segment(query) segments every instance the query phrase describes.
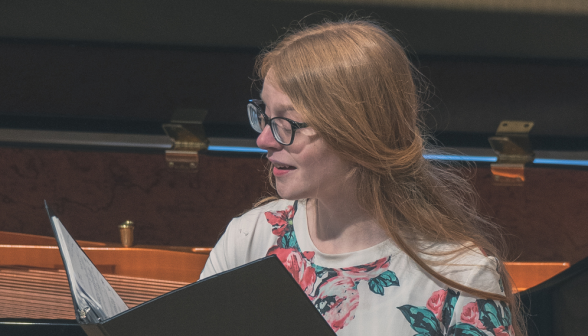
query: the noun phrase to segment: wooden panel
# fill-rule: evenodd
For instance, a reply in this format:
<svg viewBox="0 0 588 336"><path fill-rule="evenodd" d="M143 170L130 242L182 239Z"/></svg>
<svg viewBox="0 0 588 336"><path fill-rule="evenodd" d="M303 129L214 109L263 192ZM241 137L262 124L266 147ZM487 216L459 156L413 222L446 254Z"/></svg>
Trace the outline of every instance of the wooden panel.
<svg viewBox="0 0 588 336"><path fill-rule="evenodd" d="M80 241L78 243L87 255L102 273L144 278L184 282L189 283L197 281L209 255L211 248L166 246L138 246L127 248L115 243L107 243ZM38 268L46 268L63 269L63 264L54 238L41 236L4 232L0 231L0 266L17 265Z"/></svg>
<svg viewBox="0 0 588 336"><path fill-rule="evenodd" d="M75 240L110 242L120 242L118 224L131 219L135 224L135 245L199 246L210 247L214 245L231 219L246 210L265 193L266 187L264 168L266 162L260 158L228 157L201 155L198 174L168 170L163 154L150 154L38 149L0 148L0 230L47 236L53 236L44 206L43 199L48 202Z"/></svg>
<svg viewBox="0 0 588 336"><path fill-rule="evenodd" d="M85 252L95 265L106 267L114 264L114 274L145 278L178 281L190 283L197 281L208 257L208 254L161 250L155 249L112 247L82 247ZM62 262L57 246L8 245L0 245L0 254L2 258L0 265L15 265L45 268L61 268Z"/></svg>
<svg viewBox="0 0 588 336"><path fill-rule="evenodd" d="M42 200L48 200L68 230L76 240L111 242L119 242L118 224L126 220L132 220L136 223L135 242L139 245L196 246L210 247L214 245L231 219L250 208L255 201L268 191L264 170L267 161L261 158L227 157L201 155L199 172L195 174L170 171L165 166L164 155L150 154L71 151L67 150L0 148L0 230L48 236L52 234ZM498 187L493 185L490 169L482 166L471 171L472 180L481 197L480 206L483 212L502 227L510 249L509 260L541 262L553 262L566 261L572 264L588 256L588 207L588 170L541 168L526 168L526 181L524 187Z"/></svg>
<svg viewBox="0 0 588 336"><path fill-rule="evenodd" d="M69 286L59 251L54 238L5 232L0 232L0 298L0 318L28 318L75 319ZM165 246L140 246L129 248L122 247L118 244L113 244L90 242L79 242L83 250L130 308L198 280L210 252L211 248L200 248ZM4 244L7 240L17 244Z"/></svg>
<svg viewBox="0 0 588 336"><path fill-rule="evenodd" d="M502 227L509 247L509 260L541 262L553 262L566 261L573 264L588 257L588 191L588 170L581 170L531 167L525 169L526 180L523 187L509 187L493 186L491 170L486 167L478 167L473 178L474 185L480 195L480 206L483 212Z"/></svg>
<svg viewBox="0 0 588 336"><path fill-rule="evenodd" d="M114 265L114 274L119 275L144 278L177 281L189 283L197 281L208 257L208 253L196 253L136 248L117 248L85 247L84 250L88 256L97 266ZM0 245L0 253L2 257L1 265L24 265L34 267L53 267L58 268L62 263L57 247L52 246ZM569 263L562 262L554 263L511 262L505 264L514 282L515 291L522 291L539 284L558 274L569 267Z"/></svg>
<svg viewBox="0 0 588 336"><path fill-rule="evenodd" d="M56 238L43 236L29 234L25 234L12 232L8 232L0 231L0 244L9 245L38 245L53 246L57 246ZM81 246L106 246L107 244L102 242L78 241L76 242Z"/></svg>
<svg viewBox="0 0 588 336"><path fill-rule="evenodd" d="M513 292L519 292L535 286L553 277L571 266L567 262L551 263L538 262L536 263L530 262L508 262L504 264L513 281Z"/></svg>
<svg viewBox="0 0 588 336"><path fill-rule="evenodd" d="M68 281L64 271L41 269L28 269L16 267L0 267L0 318L63 319L75 319L74 309ZM186 285L182 282L145 279L116 275L105 274L106 279L127 305L131 308L139 304Z"/></svg>
<svg viewBox="0 0 588 336"><path fill-rule="evenodd" d="M87 246L82 248L95 265L102 271L106 269L108 273L125 276L165 280L178 281L189 283L197 281L212 248L170 247L161 246L157 247L149 246L127 248L121 247L117 244L105 244L105 247ZM18 238L24 245L8 244L0 245L0 254L4 257L0 261L0 265L17 265L41 268L62 268L62 261L56 246L43 246L44 241L51 241L53 238L47 237L0 232L0 243L13 237ZM553 263L545 262L507 262L506 267L514 282L516 291L521 291L543 282L571 266L566 262ZM90 245L95 242L82 242Z"/></svg>

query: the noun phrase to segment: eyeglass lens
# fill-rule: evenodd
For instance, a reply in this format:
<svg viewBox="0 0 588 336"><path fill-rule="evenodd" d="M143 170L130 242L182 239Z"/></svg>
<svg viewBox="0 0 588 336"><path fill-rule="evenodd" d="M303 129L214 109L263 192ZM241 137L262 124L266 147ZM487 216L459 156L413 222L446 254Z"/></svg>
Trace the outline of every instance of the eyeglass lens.
<svg viewBox="0 0 588 336"><path fill-rule="evenodd" d="M256 106L250 103L247 107L249 120L252 127L256 132L260 133L262 132L265 125L265 122L263 116L260 112Z"/></svg>
<svg viewBox="0 0 588 336"><path fill-rule="evenodd" d="M289 144L292 139L292 126L287 120L277 118L271 121L272 131L276 139L280 143L285 144Z"/></svg>
<svg viewBox="0 0 588 336"><path fill-rule="evenodd" d="M293 133L292 126L287 120L280 118L273 118L271 121L270 127L275 138L279 143L283 144L287 144L291 143ZM248 108L248 114L250 123L253 129L259 133L261 133L265 127L265 118L263 112L260 107L250 103L247 108Z"/></svg>

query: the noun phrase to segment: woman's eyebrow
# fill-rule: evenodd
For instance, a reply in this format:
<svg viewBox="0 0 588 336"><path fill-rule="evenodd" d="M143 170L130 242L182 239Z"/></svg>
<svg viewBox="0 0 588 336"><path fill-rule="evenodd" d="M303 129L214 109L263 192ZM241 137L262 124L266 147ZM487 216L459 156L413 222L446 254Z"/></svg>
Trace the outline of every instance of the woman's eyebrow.
<svg viewBox="0 0 588 336"><path fill-rule="evenodd" d="M293 111L295 112L296 111L292 104L277 104L275 105L274 106L276 111L283 113L286 112ZM267 104L265 101L263 97L263 90L260 94L260 98L264 103L266 106L267 108Z"/></svg>
<svg viewBox="0 0 588 336"><path fill-rule="evenodd" d="M294 107L293 106L288 104L289 105L283 104L279 104L276 106L276 110L281 112L296 111Z"/></svg>
<svg viewBox="0 0 588 336"><path fill-rule="evenodd" d="M278 104L280 103L272 105L273 109L271 109L275 112L278 112L283 113L293 111L295 112L297 110L290 104ZM266 107L268 106L266 103Z"/></svg>

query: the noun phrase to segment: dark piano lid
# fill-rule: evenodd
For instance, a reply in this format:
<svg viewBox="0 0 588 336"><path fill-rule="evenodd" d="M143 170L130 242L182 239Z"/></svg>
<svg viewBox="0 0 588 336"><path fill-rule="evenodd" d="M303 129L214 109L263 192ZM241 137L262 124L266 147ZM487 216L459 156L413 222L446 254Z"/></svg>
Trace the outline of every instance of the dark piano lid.
<svg viewBox="0 0 588 336"><path fill-rule="evenodd" d="M110 40L81 35L75 39L64 30L53 38L33 34L16 38L0 33L0 50L4 58L0 65L0 93L0 128L12 130L51 130L96 133L135 134L163 136L161 124L169 121L175 110L181 108L208 109L205 128L209 138L234 139L253 147L256 134L249 128L245 110L247 99L259 97L258 86L252 84L254 62L259 50L278 34L272 27L271 34L266 33L240 44L235 37L238 31L228 32L215 44L198 40L199 33L194 33L194 40L171 39L169 43L129 36L121 40ZM466 154L491 153L487 138L494 133L501 120L519 120L534 121L535 125L530 135L534 149L561 158L588 160L588 58L577 56L571 48L568 54L548 53L554 44L545 44L543 53L528 44L523 31L513 27L543 28L545 22L562 22L574 27L578 26L578 19L554 15L550 17L525 14L471 13L418 9L382 8L380 19L399 29L415 65L428 79L422 87L428 89L424 121L443 146L461 149ZM430 18L452 18L452 24L471 22L473 14L480 23L500 18L506 32L484 31L482 26L460 31L459 39L450 35L434 42L416 32L414 24L423 24L423 18ZM463 39L477 29L481 36L499 36L504 44L485 51ZM308 13L309 5L293 4L280 9L279 28ZM251 26L251 32L261 32L262 26ZM2 145L14 145L18 143L0 139ZM521 45L516 53L505 46ZM249 11L256 6L246 9L242 3L239 11ZM161 33L171 38L172 30ZM444 40L448 50L440 48ZM536 29L530 29L534 36L538 36ZM443 31L439 26L430 32ZM44 25L40 20L37 30ZM338 4L339 9L348 8Z"/></svg>
<svg viewBox="0 0 588 336"><path fill-rule="evenodd" d="M36 336L40 335L49 336L86 336L86 334L79 325L76 320L44 319L34 319L12 318L2 318L0 321L0 334L7 336Z"/></svg>

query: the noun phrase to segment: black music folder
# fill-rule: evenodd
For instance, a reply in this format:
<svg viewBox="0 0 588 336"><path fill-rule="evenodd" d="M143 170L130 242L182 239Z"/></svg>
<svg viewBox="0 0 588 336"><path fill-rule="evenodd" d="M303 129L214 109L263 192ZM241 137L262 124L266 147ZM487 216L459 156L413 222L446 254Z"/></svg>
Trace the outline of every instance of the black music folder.
<svg viewBox="0 0 588 336"><path fill-rule="evenodd" d="M88 336L148 335L273 335L336 335L331 328L279 260L273 255L196 282L129 309L96 268L58 219L46 206L67 274L77 320Z"/></svg>

